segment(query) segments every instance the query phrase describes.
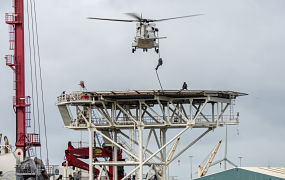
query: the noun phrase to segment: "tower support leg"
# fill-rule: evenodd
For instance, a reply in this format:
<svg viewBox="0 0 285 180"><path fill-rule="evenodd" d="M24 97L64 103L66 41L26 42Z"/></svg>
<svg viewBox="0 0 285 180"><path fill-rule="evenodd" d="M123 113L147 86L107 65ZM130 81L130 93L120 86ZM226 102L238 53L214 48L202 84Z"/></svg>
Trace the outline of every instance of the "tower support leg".
<svg viewBox="0 0 285 180"><path fill-rule="evenodd" d="M161 139L162 141L161 146L164 146L166 143L166 131L168 130L164 129L161 129L161 137L162 135ZM167 166L161 166L163 167L162 170L162 179L166 179L166 170ZM166 164L166 149L165 147L162 151L163 156L162 159L165 164Z"/></svg>
<svg viewBox="0 0 285 180"><path fill-rule="evenodd" d="M141 126L138 127L139 141L139 148L138 146L139 150L139 175L138 173L139 178L137 179L142 180L143 176L143 127Z"/></svg>
<svg viewBox="0 0 285 180"><path fill-rule="evenodd" d="M88 127L89 135L89 180L93 180L94 179L93 170L93 150L94 134L94 130L90 127L89 129Z"/></svg>
<svg viewBox="0 0 285 180"><path fill-rule="evenodd" d="M143 178L143 160L144 156L143 151L143 128L144 130L142 123L142 105L140 101L139 110L139 124L138 128L139 140L139 152L138 150L139 154L139 178L137 179L142 180Z"/></svg>
<svg viewBox="0 0 285 180"><path fill-rule="evenodd" d="M115 162L119 161L118 160L118 149L116 145L114 145L113 160ZM114 180L118 180L118 166L113 166L113 178ZM117 142L117 131L114 131L114 141Z"/></svg>

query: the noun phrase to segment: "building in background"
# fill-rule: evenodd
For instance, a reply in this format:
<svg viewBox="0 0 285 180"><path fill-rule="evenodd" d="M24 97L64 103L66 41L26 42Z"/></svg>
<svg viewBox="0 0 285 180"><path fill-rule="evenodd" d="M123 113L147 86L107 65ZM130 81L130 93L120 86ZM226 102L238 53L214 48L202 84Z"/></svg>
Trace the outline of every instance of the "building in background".
<svg viewBox="0 0 285 180"><path fill-rule="evenodd" d="M195 179L197 180L281 180L285 179L285 168L276 168L256 167L241 167L239 168L235 168L221 172L214 174Z"/></svg>

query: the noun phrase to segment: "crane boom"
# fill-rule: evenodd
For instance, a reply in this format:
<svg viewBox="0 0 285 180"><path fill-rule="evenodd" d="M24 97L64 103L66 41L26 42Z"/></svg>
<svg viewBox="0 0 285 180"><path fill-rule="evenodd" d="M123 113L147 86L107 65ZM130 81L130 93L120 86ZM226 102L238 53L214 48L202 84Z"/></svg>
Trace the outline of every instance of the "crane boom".
<svg viewBox="0 0 285 180"><path fill-rule="evenodd" d="M222 141L222 139L220 139L212 152L207 162L203 168L199 165L198 170L198 177L200 177L205 176L208 170L211 165L216 154L219 148Z"/></svg>
<svg viewBox="0 0 285 180"><path fill-rule="evenodd" d="M169 153L167 158L167 162L169 162L171 160L176 149L180 140L180 137L178 137L176 141L172 147L172 148Z"/></svg>

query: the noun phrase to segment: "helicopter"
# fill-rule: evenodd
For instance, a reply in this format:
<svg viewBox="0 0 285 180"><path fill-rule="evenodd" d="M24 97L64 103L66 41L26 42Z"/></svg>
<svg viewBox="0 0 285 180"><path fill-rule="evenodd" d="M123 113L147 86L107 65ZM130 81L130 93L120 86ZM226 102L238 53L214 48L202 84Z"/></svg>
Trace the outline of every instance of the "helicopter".
<svg viewBox="0 0 285 180"><path fill-rule="evenodd" d="M150 49L154 48L156 53L159 53L159 39L163 39L167 37L159 37L158 34L158 28L156 28L156 24L153 22L159 22L169 20L191 17L203 15L204 14L196 14L184 16L175 17L162 19L148 19L142 18L142 14L140 17L138 14L134 13L125 13L128 15L134 18L134 19L129 20L125 19L112 19L106 18L88 17L88 19L103 20L108 21L129 22L137 22L136 27L136 35L132 44L132 53L133 53L138 49L143 49L143 52L147 52L149 48Z"/></svg>

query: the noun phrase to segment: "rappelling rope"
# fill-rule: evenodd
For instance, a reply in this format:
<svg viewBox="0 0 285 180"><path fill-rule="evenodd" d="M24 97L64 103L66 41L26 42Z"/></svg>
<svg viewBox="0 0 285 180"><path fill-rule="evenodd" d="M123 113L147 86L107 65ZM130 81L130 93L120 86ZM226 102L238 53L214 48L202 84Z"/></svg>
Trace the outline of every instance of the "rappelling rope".
<svg viewBox="0 0 285 180"><path fill-rule="evenodd" d="M37 21L37 17L35 5L35 0L33 0L34 9L35 25L36 38L37 42L38 58L39 63L38 64L39 68L40 84L41 93L42 107L43 116L44 130L46 146L47 160L47 166L49 165L48 149L48 140L47 136L46 119L45 110L44 95L42 79L41 63L40 52L39 41L38 34Z"/></svg>
<svg viewBox="0 0 285 180"><path fill-rule="evenodd" d="M157 70L159 69L155 69L155 70L159 84L162 91L163 91L163 89L159 76ZM160 55L160 49L158 49L158 53L159 59L161 58ZM158 32L157 33L157 37L159 37ZM159 45L159 38L158 40L158 47Z"/></svg>
<svg viewBox="0 0 285 180"><path fill-rule="evenodd" d="M163 91L163 88L158 74L157 70L154 71L156 71L157 79L158 79L161 90Z"/></svg>

